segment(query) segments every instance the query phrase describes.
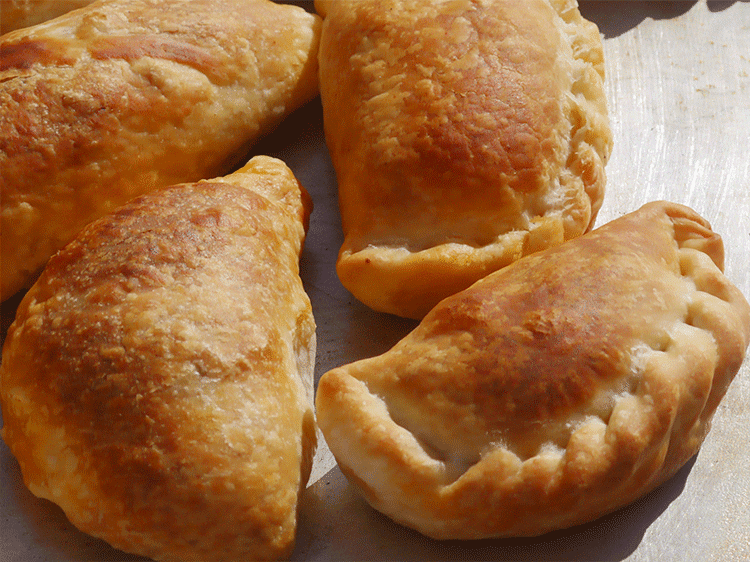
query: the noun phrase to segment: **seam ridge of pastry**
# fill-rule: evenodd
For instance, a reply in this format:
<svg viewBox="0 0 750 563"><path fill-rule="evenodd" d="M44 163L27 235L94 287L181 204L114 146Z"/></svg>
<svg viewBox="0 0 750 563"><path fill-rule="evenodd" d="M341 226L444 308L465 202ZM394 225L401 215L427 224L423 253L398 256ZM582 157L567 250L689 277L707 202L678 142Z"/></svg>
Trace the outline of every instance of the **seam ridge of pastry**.
<svg viewBox="0 0 750 563"><path fill-rule="evenodd" d="M579 235L593 227L606 181L604 170L612 142L604 96L601 39L595 25L579 16L575 2L536 1L523 4L508 2L398 3L391 12L367 2L317 2L319 12L325 16L319 60L326 135L338 181L344 238L336 268L343 286L372 309L420 319L436 302L521 257ZM431 57L436 41L446 43L445 51Z"/></svg>
<svg viewBox="0 0 750 563"><path fill-rule="evenodd" d="M448 451L430 441L430 437L412 428L408 420L399 421L398 410L383 394L371 389L368 382L359 380L375 400L381 403L393 424L412 436L421 449L423 454L441 465L444 469L442 487L450 487L465 476L472 466L479 464L486 455L491 455L498 449L517 458L520 464L516 471L522 472L525 463L533 463L536 458L558 455L562 461L574 435L583 426L600 423L610 432L609 424L621 401L637 400L645 402L645 387L634 388L635 376L624 378L617 387L622 390L613 393L613 402L604 409L586 413L568 423L569 431L565 434L556 436L554 440L541 441L533 452L525 453L516 451L506 443L495 441L489 441L472 456L452 457ZM675 421L673 416L669 425ZM654 352L649 348L647 353Z"/></svg>
<svg viewBox="0 0 750 563"><path fill-rule="evenodd" d="M596 83L601 90L605 76L602 51L594 49L580 40L576 30L583 29L586 34L599 37L599 30L595 24L584 19L577 8L577 2L568 0L561 2L554 2L558 14L564 22L564 31L569 37L574 60L572 89L567 95L570 106L567 111L576 113L576 118L571 120L572 126L570 134L571 149L566 162L566 172L571 169L577 173L570 181L583 180L584 191L588 194L590 205L590 216L587 230L593 227L602 202L606 180L606 167L612 148L613 136L608 124L608 111L602 100L593 95L591 84ZM597 111L584 111L587 106L597 106ZM598 122L592 127L589 123L590 119ZM601 132L594 136L593 131ZM571 238L572 231L566 238ZM567 233L571 227L566 227Z"/></svg>
<svg viewBox="0 0 750 563"><path fill-rule="evenodd" d="M343 472L361 489L368 502L388 516L433 538L451 539L536 535L591 520L634 500L673 475L696 453L709 430L711 418L745 357L750 335L750 304L722 272L723 243L707 222L686 206L655 201L580 238L522 260L439 304L412 332L385 354L336 368L320 377L317 399L318 422ZM572 267L576 273L572 284L565 282Z"/></svg>

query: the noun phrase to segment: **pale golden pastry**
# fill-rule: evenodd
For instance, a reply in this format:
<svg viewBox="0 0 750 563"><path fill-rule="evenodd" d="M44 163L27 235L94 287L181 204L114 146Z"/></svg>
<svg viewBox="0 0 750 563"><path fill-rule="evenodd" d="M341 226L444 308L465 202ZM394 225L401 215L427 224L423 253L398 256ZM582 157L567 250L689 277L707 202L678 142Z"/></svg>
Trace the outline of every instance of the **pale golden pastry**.
<svg viewBox="0 0 750 563"><path fill-rule="evenodd" d="M582 18L574 0L437 0L316 0L315 6L324 18L319 59L325 134L337 176L344 237L336 269L342 283L357 298L374 309L420 319L436 302L528 253L554 246L591 228L601 203L605 184L604 168L612 141L605 102L602 43L596 26Z"/></svg>
<svg viewBox="0 0 750 563"><path fill-rule="evenodd" d="M57 503L76 527L128 552L164 560L260 560L289 556L295 537L298 497L307 482L316 440L312 396L316 330L310 303L297 272L311 200L282 161L258 156L238 172L226 177L152 192L87 226L71 243L54 256L22 302L3 349L0 384L4 428L1 435L19 462L25 483L34 494Z"/></svg>
<svg viewBox="0 0 750 563"><path fill-rule="evenodd" d="M438 304L415 330L385 354L324 373L319 383L316 401L318 423L341 468L373 506L395 520L434 538L475 538L536 535L592 520L639 497L673 475L698 449L709 429L710 419L743 360L750 335L750 305L722 273L723 244L705 220L686 207L658 201L562 245L522 259Z"/></svg>
<svg viewBox="0 0 750 563"><path fill-rule="evenodd" d="M0 0L0 35L15 30L44 22L73 10L88 5L95 0Z"/></svg>
<svg viewBox="0 0 750 563"><path fill-rule="evenodd" d="M70 240L84 225L136 196L156 188L225 174L242 162L251 143L299 105L317 95L317 64L320 18L296 6L274 4L269 0L111 0L95 3L43 24L10 33L0 38L0 185L2 201L2 273L0 296L4 299L31 283L48 258Z"/></svg>

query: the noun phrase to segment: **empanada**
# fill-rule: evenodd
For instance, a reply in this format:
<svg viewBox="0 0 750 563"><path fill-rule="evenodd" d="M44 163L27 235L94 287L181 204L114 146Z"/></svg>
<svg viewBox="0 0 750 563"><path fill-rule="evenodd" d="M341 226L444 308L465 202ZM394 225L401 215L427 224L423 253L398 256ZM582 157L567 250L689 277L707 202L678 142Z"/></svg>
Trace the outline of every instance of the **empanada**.
<svg viewBox="0 0 750 563"><path fill-rule="evenodd" d="M705 220L686 207L659 201L555 248L522 259L441 302L416 329L385 354L329 371L320 379L316 399L318 423L341 468L372 505L395 520L435 538L475 538L536 535L591 520L636 499L674 474L698 449L708 431L710 419L742 362L750 335L750 305L722 273L723 244Z"/></svg>
<svg viewBox="0 0 750 563"><path fill-rule="evenodd" d="M273 4L270 0L113 0L98 2L44 24L7 34L0 41L0 185L2 201L2 274L0 296L3 300L30 283L49 257L69 241L84 225L136 196L159 187L226 174L244 159L250 143L298 106L317 95L317 60L321 18L295 6Z"/></svg>
<svg viewBox="0 0 750 563"><path fill-rule="evenodd" d="M86 6L95 0L0 0L0 35L14 30L38 24L64 14L74 9Z"/></svg>
<svg viewBox="0 0 750 563"><path fill-rule="evenodd" d="M319 57L321 94L326 138L337 177L344 238L337 265L339 279L357 298L374 309L420 319L436 302L524 255L556 245L591 228L601 203L605 184L605 167L612 141L605 102L602 43L596 25L581 18L575 0L437 0L316 0L316 7L324 19Z"/></svg>
<svg viewBox="0 0 750 563"><path fill-rule="evenodd" d="M26 484L34 494L59 504L76 527L125 551L165 560L254 560L288 556L294 541L298 495L307 482L316 439L312 395L315 348L315 326L310 303L297 272L311 202L288 168L276 159L257 157L228 177L151 192L87 226L69 245L55 255L22 301L4 346L0 378L4 439L18 460Z"/></svg>

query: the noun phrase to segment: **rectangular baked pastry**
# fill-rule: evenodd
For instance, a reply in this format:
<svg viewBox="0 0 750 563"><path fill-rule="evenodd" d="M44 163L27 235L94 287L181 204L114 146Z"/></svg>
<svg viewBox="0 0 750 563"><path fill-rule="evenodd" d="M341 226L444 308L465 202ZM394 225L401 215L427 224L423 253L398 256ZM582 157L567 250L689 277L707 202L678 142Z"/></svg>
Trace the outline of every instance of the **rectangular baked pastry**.
<svg viewBox="0 0 750 563"><path fill-rule="evenodd" d="M21 303L5 342L0 369L0 398L4 425L1 435L19 462L25 483L34 494L57 503L76 527L128 552L162 560L269 560L288 556L294 544L299 493L307 483L316 441L312 396L316 338L311 305L299 278L298 263L311 207L310 199L286 166L276 159L257 157L230 176L150 192L87 226L72 242L54 256Z"/></svg>
<svg viewBox="0 0 750 563"><path fill-rule="evenodd" d="M696 212L679 205L658 201L555 248L523 258L439 303L409 335L385 354L328 371L319 381L316 400L318 423L340 467L373 506L395 520L437 539L460 539L536 535L592 520L632 501L671 477L696 453L708 431L712 416L742 363L750 337L750 304L722 273L724 253L721 239Z"/></svg>
<svg viewBox="0 0 750 563"><path fill-rule="evenodd" d="M553 246L586 232L593 224L602 200L605 184L604 168L612 143L605 102L602 43L596 25L583 19L574 0L494 0L490 2L401 0L316 0L315 6L324 19L319 58L325 133L337 177L344 236L336 268L342 285L373 309L419 319L437 302L524 255Z"/></svg>
<svg viewBox="0 0 750 563"><path fill-rule="evenodd" d="M0 296L4 300L30 283L49 257L68 242L84 225L140 194L175 183L196 181L224 174L241 164L252 142L296 108L317 94L317 56L320 19L297 6L275 4L269 0L111 0L95 3L43 24L6 34L0 40L0 190L3 203L1 231L3 256Z"/></svg>

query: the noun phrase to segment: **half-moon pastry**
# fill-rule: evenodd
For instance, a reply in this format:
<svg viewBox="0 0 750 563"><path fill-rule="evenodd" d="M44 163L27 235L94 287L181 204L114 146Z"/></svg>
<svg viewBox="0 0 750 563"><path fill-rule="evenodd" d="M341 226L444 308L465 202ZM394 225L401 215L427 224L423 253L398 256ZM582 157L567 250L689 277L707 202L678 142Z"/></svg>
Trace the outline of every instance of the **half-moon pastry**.
<svg viewBox="0 0 750 563"><path fill-rule="evenodd" d="M498 0L479 2L464 0L316 0L316 7L324 19L319 57L321 94L326 138L337 177L344 238L336 268L341 282L355 297L374 309L420 319L436 302L524 255L559 244L590 229L601 204L605 183L604 167L612 141L605 104L602 43L596 26L582 18L573 0Z"/></svg>
<svg viewBox="0 0 750 563"><path fill-rule="evenodd" d="M34 494L57 503L76 527L127 552L165 560L259 560L286 557L293 547L299 494L307 482L316 440L312 396L316 323L297 271L311 201L285 164L275 159L257 156L239 171L227 177L169 188L145 195L87 226L72 242L54 256L21 303L3 349L0 383L4 440L18 460L25 483Z"/></svg>
<svg viewBox="0 0 750 563"><path fill-rule="evenodd" d="M4 34L14 30L38 24L64 14L74 9L86 6L95 0L0 0L0 34Z"/></svg>
<svg viewBox="0 0 750 563"><path fill-rule="evenodd" d="M687 207L658 201L560 246L524 258L439 303L416 329L385 354L331 370L320 379L316 399L318 423L340 467L373 506L395 520L434 538L457 539L536 535L592 520L628 503L667 480L696 453L708 431L712 415L742 363L750 335L750 307L738 289L723 276L723 243L707 222Z"/></svg>
<svg viewBox="0 0 750 563"><path fill-rule="evenodd" d="M2 200L2 300L29 285L50 256L71 240L84 225L136 196L159 187L223 175L241 164L251 143L299 105L317 95L317 60L320 18L296 6L275 4L269 0L113 0L95 3L43 24L10 33L0 38L0 185Z"/></svg>

